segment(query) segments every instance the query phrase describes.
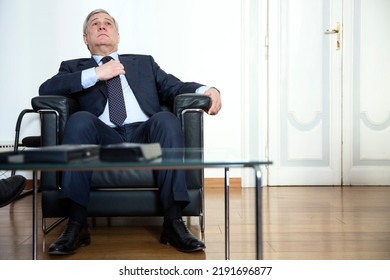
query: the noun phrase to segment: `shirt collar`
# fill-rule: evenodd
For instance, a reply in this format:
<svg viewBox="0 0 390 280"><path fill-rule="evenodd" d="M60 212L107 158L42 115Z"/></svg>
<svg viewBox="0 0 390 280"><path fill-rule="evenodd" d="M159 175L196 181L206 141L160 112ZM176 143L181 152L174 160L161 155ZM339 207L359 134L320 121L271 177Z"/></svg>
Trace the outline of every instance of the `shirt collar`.
<svg viewBox="0 0 390 280"><path fill-rule="evenodd" d="M102 60L103 56L97 55L93 55L92 58L97 62L95 63L100 64L101 62L101 58ZM119 56L117 52L115 52L108 55L110 56L115 60L119 60Z"/></svg>

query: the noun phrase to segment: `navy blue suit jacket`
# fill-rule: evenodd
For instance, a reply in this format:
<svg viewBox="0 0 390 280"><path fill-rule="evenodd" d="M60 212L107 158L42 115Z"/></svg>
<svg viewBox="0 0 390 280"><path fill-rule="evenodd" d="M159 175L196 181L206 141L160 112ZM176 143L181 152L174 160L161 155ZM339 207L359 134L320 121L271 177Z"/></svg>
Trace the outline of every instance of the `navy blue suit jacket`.
<svg viewBox="0 0 390 280"><path fill-rule="evenodd" d="M119 55L120 62L124 65L126 78L141 108L147 116L151 116L157 112L161 111L160 102L166 104L172 104L176 95L184 93L192 93L203 84L191 82L183 82L174 76L163 71L154 60L152 56L142 55ZM39 95L60 95L75 98L79 103L81 110L90 112L98 116L103 112L107 99L107 89L105 81L99 81L93 86L87 89L83 89L81 82L81 72L86 69L99 66L93 58L84 58L65 61L61 63L58 73L54 76L43 83L39 89Z"/></svg>

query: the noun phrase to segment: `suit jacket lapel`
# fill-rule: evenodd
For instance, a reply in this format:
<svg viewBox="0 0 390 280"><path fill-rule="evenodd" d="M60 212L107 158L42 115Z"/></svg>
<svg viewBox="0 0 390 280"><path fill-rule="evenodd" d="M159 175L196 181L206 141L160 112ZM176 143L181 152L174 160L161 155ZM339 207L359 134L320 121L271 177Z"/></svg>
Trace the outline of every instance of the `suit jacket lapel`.
<svg viewBox="0 0 390 280"><path fill-rule="evenodd" d="M150 104L148 99L144 92L144 89L141 88L140 74L139 68L142 67L138 58L133 56L120 56L121 63L124 65L125 71L125 76L130 87L141 108L147 115L151 116L155 111Z"/></svg>
<svg viewBox="0 0 390 280"><path fill-rule="evenodd" d="M123 65L124 65L125 71L125 76L130 86L134 93L140 91L138 90L139 86L139 69L138 60L134 57L132 57L120 56L120 60Z"/></svg>
<svg viewBox="0 0 390 280"><path fill-rule="evenodd" d="M80 70L85 70L93 67L97 67L98 65L95 60L91 57L89 60L85 60L80 62L79 64Z"/></svg>

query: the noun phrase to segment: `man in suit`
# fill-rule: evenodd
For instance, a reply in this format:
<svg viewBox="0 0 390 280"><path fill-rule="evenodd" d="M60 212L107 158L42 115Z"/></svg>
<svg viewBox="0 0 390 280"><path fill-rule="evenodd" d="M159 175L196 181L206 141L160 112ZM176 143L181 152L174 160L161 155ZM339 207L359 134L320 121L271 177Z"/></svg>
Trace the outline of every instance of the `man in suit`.
<svg viewBox="0 0 390 280"><path fill-rule="evenodd" d="M58 73L42 84L39 90L39 95L61 95L73 97L78 100L81 110L73 114L67 122L64 133L63 144L99 144L104 145L123 142L137 142L142 143L159 142L163 148L181 148L184 141L178 118L172 113L161 111L159 100L173 101L175 96L182 93L197 92L210 96L212 104L207 114L216 115L222 106L218 89L193 82L184 82L162 70L150 55L119 55L117 51L120 38L116 21L107 11L99 9L91 12L85 20L83 39L92 56L91 58L70 60L62 62ZM157 171L157 179L160 190L160 197L164 211L164 221L160 241L165 244L170 244L178 250L185 252L199 251L205 248L204 243L191 234L182 220L182 210L189 201L185 179L185 172L181 170ZM61 235L49 248L49 254L73 254L80 246L91 244L87 221L87 209L89 197L89 187L92 172L79 171L63 173L61 196L69 204L69 217L67 226ZM125 112L119 122L111 118L110 105L114 104L108 93L109 82L119 76L125 102Z"/></svg>

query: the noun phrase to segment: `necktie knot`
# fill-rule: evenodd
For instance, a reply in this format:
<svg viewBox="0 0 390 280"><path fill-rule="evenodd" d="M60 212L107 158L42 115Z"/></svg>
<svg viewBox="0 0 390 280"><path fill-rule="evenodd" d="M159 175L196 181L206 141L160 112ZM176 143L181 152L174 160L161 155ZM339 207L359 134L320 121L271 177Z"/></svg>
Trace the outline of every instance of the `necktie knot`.
<svg viewBox="0 0 390 280"><path fill-rule="evenodd" d="M111 59L112 61L112 57L110 56L106 56L101 59L101 60L103 63L104 64L110 61Z"/></svg>

